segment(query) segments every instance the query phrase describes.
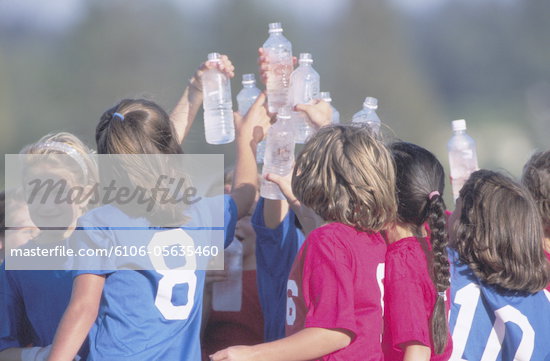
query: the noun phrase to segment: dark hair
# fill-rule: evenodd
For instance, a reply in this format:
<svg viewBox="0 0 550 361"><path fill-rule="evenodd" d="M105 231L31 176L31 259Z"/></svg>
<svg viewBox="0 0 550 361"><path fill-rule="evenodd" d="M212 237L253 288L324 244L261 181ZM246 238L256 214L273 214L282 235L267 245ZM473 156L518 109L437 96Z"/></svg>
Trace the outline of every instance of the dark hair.
<svg viewBox="0 0 550 361"><path fill-rule="evenodd" d="M402 223L414 226L415 235L427 221L430 228L430 238L432 246L432 257L427 262L431 265L430 274L437 292L435 305L430 319L432 340L436 354L441 354L447 344L448 327L443 294L448 288L450 284L449 278L450 276L449 265L446 248L447 244L446 219L445 211L446 207L442 195L444 190L445 176L444 170L441 164L433 154L427 150L414 144L403 142L395 142L390 147L396 167L396 187L398 203L398 220Z"/></svg>
<svg viewBox="0 0 550 361"><path fill-rule="evenodd" d="M550 237L550 150L543 152L539 152L533 155L525 165L523 169L522 182L525 187L529 190L535 201L543 222L544 230L547 237Z"/></svg>
<svg viewBox="0 0 550 361"><path fill-rule="evenodd" d="M395 219L396 212L394 167L390 152L384 144L376 138L368 127L335 125L321 128L306 144L297 158L292 180L292 189L298 199L325 220L343 223L362 231L371 231L378 232Z"/></svg>
<svg viewBox="0 0 550 361"><path fill-rule="evenodd" d="M175 170L159 155L176 154L183 154L182 150L177 140L176 132L168 115L160 106L151 101L143 99L123 99L118 104L104 112L96 129L96 136L97 150L99 154L124 154L129 156L113 158L109 170L109 176L120 180L122 184L128 184L148 190L152 189L161 174L174 178L187 178L181 171ZM116 204L129 215L135 217L146 217L151 221L152 225L172 223L176 225L184 222L183 211L184 204L180 202L176 205L160 201L161 193L148 191L147 196L154 199L157 205L154 211L145 210L145 205L142 209L134 203L127 206ZM105 172L100 168L100 178L104 181ZM152 156L131 156L144 154Z"/></svg>
<svg viewBox="0 0 550 361"><path fill-rule="evenodd" d="M506 176L489 170L480 170L473 173L460 192L461 211L459 221L455 228L456 238L453 244L460 256L460 260L469 266L476 276L482 281L499 289L532 293L543 290L550 281L550 266L543 252L543 238L542 223L534 201L527 190Z"/></svg>

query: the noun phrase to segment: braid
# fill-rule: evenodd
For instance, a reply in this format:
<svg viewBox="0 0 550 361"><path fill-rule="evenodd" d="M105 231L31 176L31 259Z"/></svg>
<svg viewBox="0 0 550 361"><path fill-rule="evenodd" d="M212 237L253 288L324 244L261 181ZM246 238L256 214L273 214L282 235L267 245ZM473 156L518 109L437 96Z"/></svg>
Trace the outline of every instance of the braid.
<svg viewBox="0 0 550 361"><path fill-rule="evenodd" d="M432 254L433 256L432 279L438 293L430 321L432 338L434 345L435 354L441 354L444 350L447 344L448 327L446 317L444 299L443 295L450 285L450 268L446 249L447 245L446 219L445 212L446 207L443 199L440 195L436 195L428 201L428 222L431 232Z"/></svg>

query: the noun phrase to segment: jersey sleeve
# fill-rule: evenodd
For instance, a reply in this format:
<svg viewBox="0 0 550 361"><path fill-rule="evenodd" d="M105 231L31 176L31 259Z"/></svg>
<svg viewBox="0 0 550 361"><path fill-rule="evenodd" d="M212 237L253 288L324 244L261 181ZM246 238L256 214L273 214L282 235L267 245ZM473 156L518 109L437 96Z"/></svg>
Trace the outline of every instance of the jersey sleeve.
<svg viewBox="0 0 550 361"><path fill-rule="evenodd" d="M408 247L404 247L395 252L389 252L386 257L385 276L385 310L391 334L392 346L397 347L405 342L416 341L430 348L431 342L429 319L430 315L427 314L425 302L425 291L419 279L423 275L417 271L419 262L415 261L417 253L413 251Z"/></svg>
<svg viewBox="0 0 550 361"><path fill-rule="evenodd" d="M11 272L5 270L5 263L0 267L0 312L2 316L0 319L0 351L14 347L25 347L31 342L30 329L30 324L25 314L24 303L20 293L19 288L15 280L12 276Z"/></svg>
<svg viewBox="0 0 550 361"><path fill-rule="evenodd" d="M114 245L114 232L107 227L94 227L93 223L89 222L82 216L77 223L77 228L68 239L69 247L75 250L81 250L85 252L89 250L103 250L107 251L111 250ZM74 277L80 274L89 273L101 275L112 273L117 269L117 258L113 251L110 255L98 253L94 256L73 256L71 262L71 267Z"/></svg>
<svg viewBox="0 0 550 361"><path fill-rule="evenodd" d="M234 238L236 226L238 218L238 211L236 203L230 195L224 195L224 248L226 248L230 245Z"/></svg>
<svg viewBox="0 0 550 361"><path fill-rule="evenodd" d="M308 308L304 325L306 327L317 327L329 329L345 329L357 335L357 325L355 317L354 300L354 278L351 269L349 251L331 240L337 238L336 235L312 233L304 263L302 287L306 304Z"/></svg>

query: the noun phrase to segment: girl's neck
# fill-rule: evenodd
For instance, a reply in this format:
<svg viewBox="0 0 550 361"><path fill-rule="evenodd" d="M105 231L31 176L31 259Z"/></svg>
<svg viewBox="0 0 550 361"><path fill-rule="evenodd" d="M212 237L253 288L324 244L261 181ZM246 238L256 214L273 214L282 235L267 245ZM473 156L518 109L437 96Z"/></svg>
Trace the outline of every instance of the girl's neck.
<svg viewBox="0 0 550 361"><path fill-rule="evenodd" d="M546 237L545 237L543 246L545 251L548 253L550 253L550 236Z"/></svg>
<svg viewBox="0 0 550 361"><path fill-rule="evenodd" d="M404 238L415 237L426 237L427 233L424 227L418 227L414 225L399 222L395 222L393 226L389 227L386 231L386 238L389 244L391 244Z"/></svg>

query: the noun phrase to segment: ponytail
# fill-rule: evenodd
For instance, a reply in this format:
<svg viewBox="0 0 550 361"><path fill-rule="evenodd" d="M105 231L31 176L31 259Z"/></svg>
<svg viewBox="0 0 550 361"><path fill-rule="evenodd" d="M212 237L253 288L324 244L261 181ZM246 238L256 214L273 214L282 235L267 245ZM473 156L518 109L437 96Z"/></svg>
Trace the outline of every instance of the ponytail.
<svg viewBox="0 0 550 361"><path fill-rule="evenodd" d="M445 206L443 198L438 193L434 195L430 194L428 205L428 224L431 231L432 257L432 270L431 275L437 292L435 305L430 320L431 333L435 354L441 354L444 350L448 341L448 325L446 317L444 297L446 291L450 285L450 279L449 263L446 249L447 245L447 240Z"/></svg>

